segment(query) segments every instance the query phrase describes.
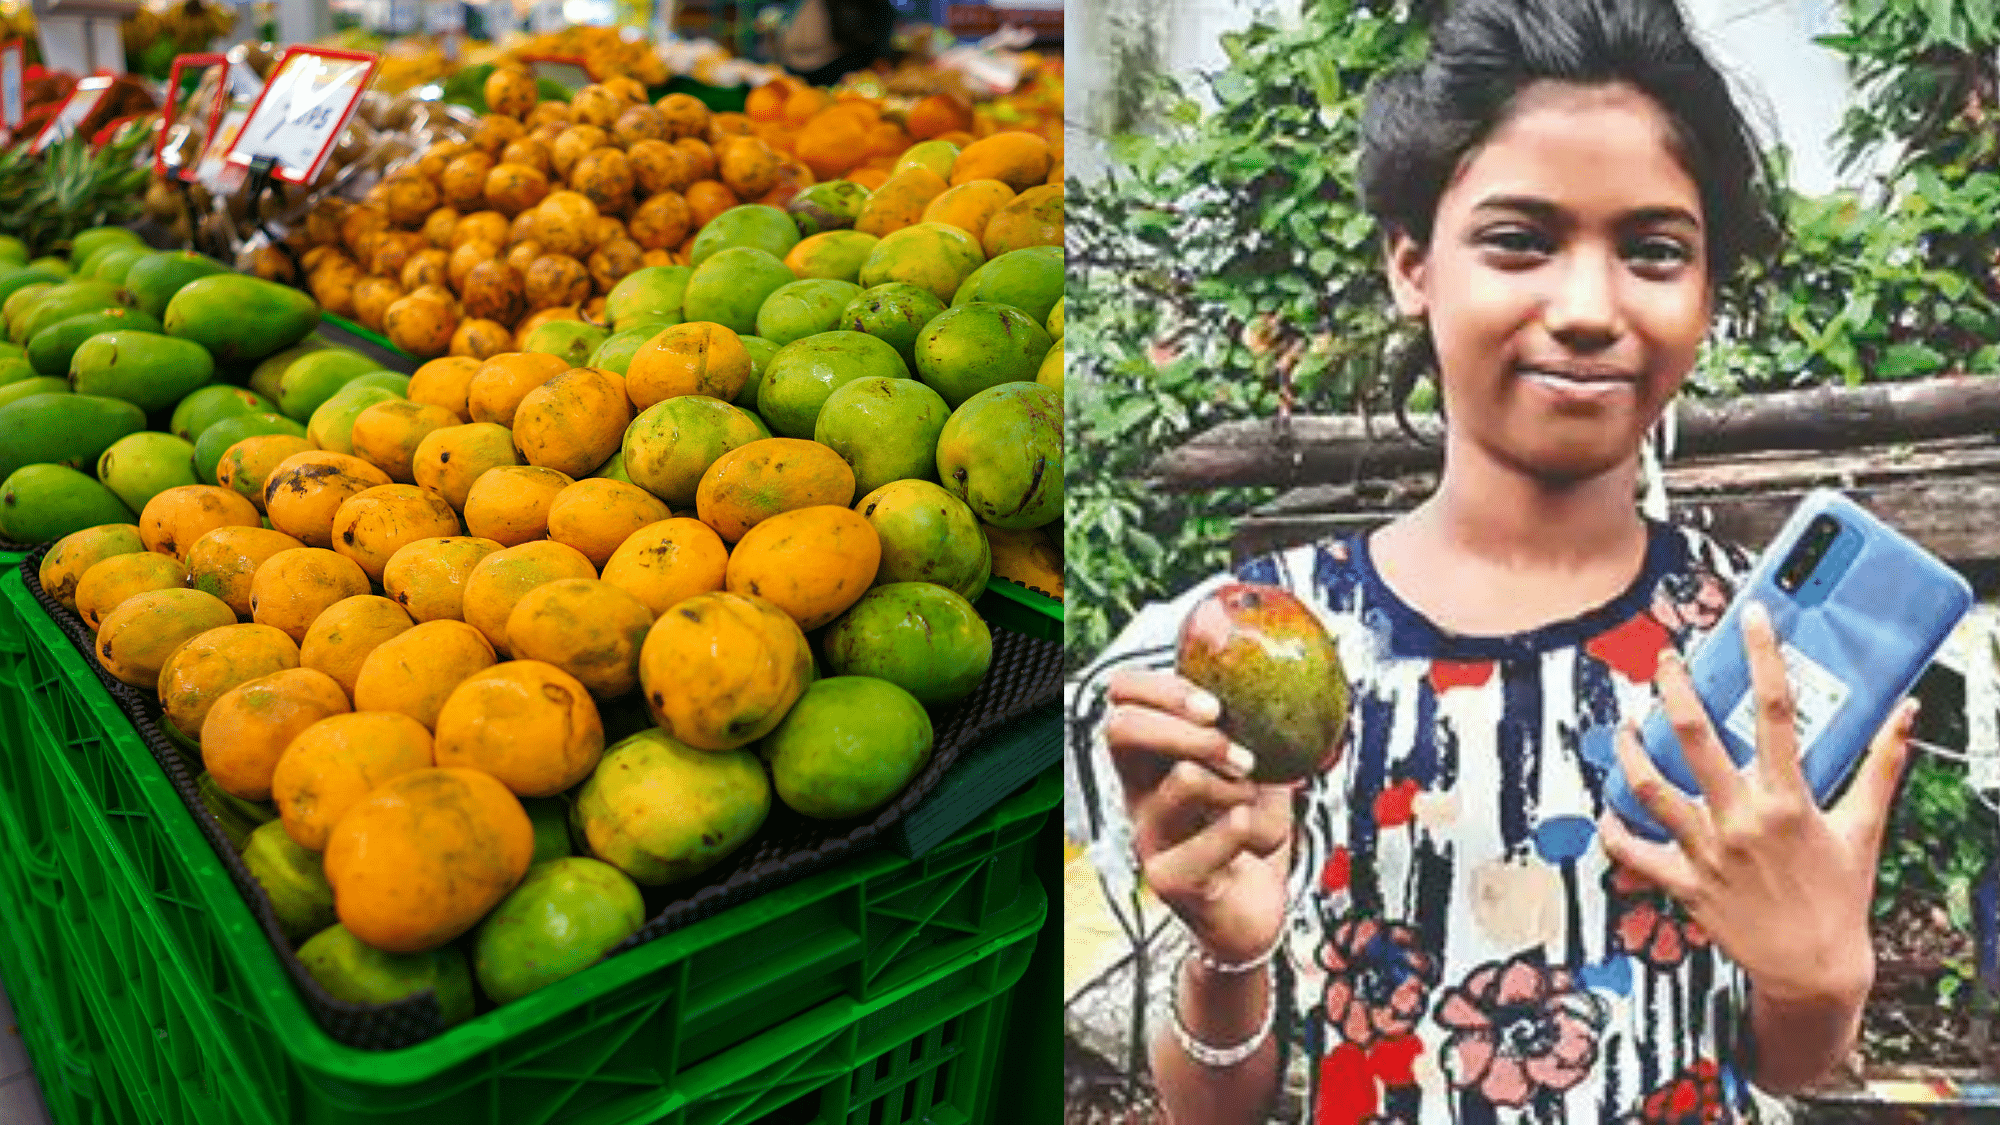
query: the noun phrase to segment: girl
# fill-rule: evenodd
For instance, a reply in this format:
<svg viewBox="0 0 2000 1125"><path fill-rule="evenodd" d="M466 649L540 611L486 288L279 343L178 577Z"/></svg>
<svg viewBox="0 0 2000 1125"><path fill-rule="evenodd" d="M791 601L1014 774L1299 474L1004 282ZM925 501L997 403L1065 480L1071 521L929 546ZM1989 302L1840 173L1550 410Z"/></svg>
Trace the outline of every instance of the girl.
<svg viewBox="0 0 2000 1125"><path fill-rule="evenodd" d="M1434 370L1447 422L1443 475L1427 502L1376 532L1254 559L1236 577L1284 586L1313 606L1337 637L1355 702L1344 752L1335 765L1296 787L1245 781L1255 759L1216 731L1217 701L1171 674L1174 630L1219 577L1139 619L1078 690L1109 755L1079 759L1083 789L1120 791L1142 879L1185 923L1192 949L1172 974L1172 1017L1153 1049L1154 1074L1171 1119L1181 1125L1260 1121L1271 1109L1291 1056L1304 1055L1311 1122L1706 1122L1756 1119L1748 1084L1787 1093L1826 1073L1850 1048L1874 971L1868 919L1880 835L1904 758L1911 703L1878 735L1853 786L1833 810L1817 809L1798 770L1789 689L1766 620L1746 624L1757 706L1758 761L1739 772L1721 749L1677 657L1715 624L1749 558L1740 550L1641 516L1635 504L1640 444L1694 365L1721 284L1777 242L1767 174L1737 107L1670 0L1463 0L1438 28L1422 68L1389 76L1371 92L1363 124L1362 194L1385 234L1387 271L1398 307L1425 330L1398 390ZM1656 689L1704 786L1701 801L1684 798L1651 768L1629 725L1652 706ZM1661 846L1634 837L1601 803L1601 782L1616 760L1676 840Z"/></svg>

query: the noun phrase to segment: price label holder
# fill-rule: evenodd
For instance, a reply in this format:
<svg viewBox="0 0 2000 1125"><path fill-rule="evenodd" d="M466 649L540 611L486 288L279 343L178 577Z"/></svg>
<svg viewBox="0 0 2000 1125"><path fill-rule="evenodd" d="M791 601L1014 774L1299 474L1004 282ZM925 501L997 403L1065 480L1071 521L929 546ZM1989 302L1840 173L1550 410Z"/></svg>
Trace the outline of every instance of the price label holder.
<svg viewBox="0 0 2000 1125"><path fill-rule="evenodd" d="M191 131L180 125L176 136L175 116L181 101L181 85L184 73L212 66L224 68L208 113L204 144L212 144L229 100L228 61L224 55L213 53L176 55L171 66L167 88L168 94L160 120L155 159L155 172L162 179L177 179L183 183L193 182L199 161L199 154L190 155L185 150Z"/></svg>
<svg viewBox="0 0 2000 1125"><path fill-rule="evenodd" d="M528 63L536 79L549 79L574 91L597 80L590 74L585 58L574 56L540 55L521 55L522 60Z"/></svg>
<svg viewBox="0 0 2000 1125"><path fill-rule="evenodd" d="M25 114L24 79L24 43L19 39L0 44L0 122L10 132L19 128Z"/></svg>
<svg viewBox="0 0 2000 1125"><path fill-rule="evenodd" d="M295 184L308 184L317 177L351 117L380 62L380 55L316 47L292 46L282 55L227 153L227 164L247 171L256 157L271 157L273 178Z"/></svg>
<svg viewBox="0 0 2000 1125"><path fill-rule="evenodd" d="M114 76L107 72L100 72L80 81L30 144L30 154L37 154L69 137L99 106L107 95L114 81Z"/></svg>

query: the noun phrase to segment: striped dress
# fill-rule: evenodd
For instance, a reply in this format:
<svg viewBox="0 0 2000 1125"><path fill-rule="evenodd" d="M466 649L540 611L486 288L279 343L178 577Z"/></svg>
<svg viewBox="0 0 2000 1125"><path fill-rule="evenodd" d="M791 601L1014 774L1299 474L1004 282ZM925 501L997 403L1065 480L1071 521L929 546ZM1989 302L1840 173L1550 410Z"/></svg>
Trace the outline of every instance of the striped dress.
<svg viewBox="0 0 2000 1125"><path fill-rule="evenodd" d="M1653 522L1643 571L1619 598L1577 617L1505 638L1448 635L1398 598L1373 569L1362 536L1251 559L1234 578L1286 587L1316 609L1336 637L1354 693L1348 745L1337 765L1306 783L1297 799L1291 905L1281 979L1280 1036L1289 1067L1302 1070L1313 1125L1488 1123L1671 1125L1759 1120L1746 1080L1748 980L1667 895L1634 886L1607 862L1595 827L1617 722L1650 707L1658 656L1669 646L1685 651L1717 622L1749 557L1698 532ZM1100 860L1131 862L1121 796L1101 742L1104 676L1118 667L1172 668L1175 631L1193 603L1232 576L1222 574L1140 618L1070 692L1072 831L1094 839Z"/></svg>

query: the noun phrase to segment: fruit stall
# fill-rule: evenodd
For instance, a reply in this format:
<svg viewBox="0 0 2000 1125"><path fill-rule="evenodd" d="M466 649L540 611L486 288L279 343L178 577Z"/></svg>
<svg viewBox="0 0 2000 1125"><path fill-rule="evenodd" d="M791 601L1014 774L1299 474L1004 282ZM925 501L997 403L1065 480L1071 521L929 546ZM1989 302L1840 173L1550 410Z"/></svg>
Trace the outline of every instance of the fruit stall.
<svg viewBox="0 0 2000 1125"><path fill-rule="evenodd" d="M442 81L382 87L384 53L341 46L246 46L168 59L163 80L43 75L0 162L0 880L0 973L54 1122L894 1122L1038 1120L1056 1090L1053 1042L1017 1030L1055 1017L1053 884L1062 626L1062 185L1059 59L1040 60L1015 103L893 91L863 76L830 90L778 75L723 109L649 71L659 56L583 36L593 80L572 89L539 74L520 43Z"/></svg>

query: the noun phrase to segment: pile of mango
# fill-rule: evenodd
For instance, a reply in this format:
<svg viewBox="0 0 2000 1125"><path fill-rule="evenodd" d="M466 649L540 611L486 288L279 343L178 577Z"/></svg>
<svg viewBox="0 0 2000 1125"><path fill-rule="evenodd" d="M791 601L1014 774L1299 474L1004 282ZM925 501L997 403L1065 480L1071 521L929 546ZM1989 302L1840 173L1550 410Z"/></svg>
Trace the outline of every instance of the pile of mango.
<svg viewBox="0 0 2000 1125"><path fill-rule="evenodd" d="M272 405L218 379L240 378L259 357L297 342L319 323L319 310L295 289L228 272L222 264L194 253L152 251L127 229L107 226L75 235L71 257L0 266L0 315L8 342L0 345L0 538L25 543L45 542L93 524L132 520L153 494L171 485L198 482L199 439L211 420ZM0 244L0 259L18 249Z"/></svg>
<svg viewBox="0 0 2000 1125"><path fill-rule="evenodd" d="M928 269L939 279L1015 249L1062 244L1061 149L1036 132L1011 131L975 138L973 113L948 105L918 105L899 122L885 119L882 103L858 96L840 100L788 81L757 89L746 114L713 113L689 94L670 94L649 105L638 81L619 77L579 90L569 102L537 101L535 81L523 70L501 68L485 80L486 114L469 141L439 141L392 171L358 204L326 200L305 219L303 261L310 289L327 312L354 319L421 359L449 355L483 359L508 351L541 351L536 331L556 321L602 328L611 289L646 266L701 266L718 243L763 249L795 279L831 279L870 286ZM721 216L746 206L758 206L756 222L791 213L797 220L746 230L707 235ZM874 244L913 226L924 229L871 259ZM735 323L747 335L754 327L753 308ZM842 234L801 244L801 235ZM739 296L745 306L769 290Z"/></svg>

